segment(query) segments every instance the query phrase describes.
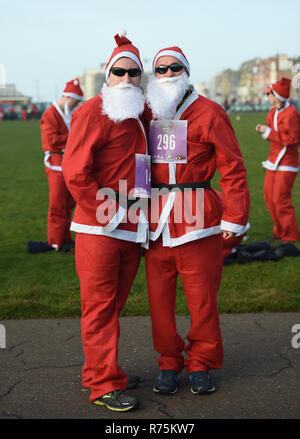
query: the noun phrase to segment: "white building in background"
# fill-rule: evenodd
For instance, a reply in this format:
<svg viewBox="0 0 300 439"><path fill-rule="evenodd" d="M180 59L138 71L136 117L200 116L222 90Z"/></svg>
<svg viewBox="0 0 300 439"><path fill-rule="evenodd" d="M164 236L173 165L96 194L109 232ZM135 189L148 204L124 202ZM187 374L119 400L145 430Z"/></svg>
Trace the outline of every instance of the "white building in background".
<svg viewBox="0 0 300 439"><path fill-rule="evenodd" d="M198 94L205 97L209 98L209 84L206 82L196 82L198 83L194 83L193 85Z"/></svg>
<svg viewBox="0 0 300 439"><path fill-rule="evenodd" d="M103 85L105 81L105 68L106 64L102 63L99 68L86 68L84 71L84 75L79 78L81 87L84 93L84 99L87 100L99 94Z"/></svg>
<svg viewBox="0 0 300 439"><path fill-rule="evenodd" d="M238 70L234 71L230 69L225 70L218 74L212 77L208 83L208 97L222 104L226 100L244 102L250 101L257 102L264 100L267 86L275 82L284 76L292 79L293 75L293 66L300 62L300 58L291 58L284 54L279 54L266 58L262 59L258 57L251 60L246 61L242 63ZM291 87L291 98L298 99L300 92L300 88Z"/></svg>
<svg viewBox="0 0 300 439"><path fill-rule="evenodd" d="M31 97L25 95L18 91L15 84L7 84L7 83L0 87L0 103L7 104L14 104L27 105L31 102Z"/></svg>

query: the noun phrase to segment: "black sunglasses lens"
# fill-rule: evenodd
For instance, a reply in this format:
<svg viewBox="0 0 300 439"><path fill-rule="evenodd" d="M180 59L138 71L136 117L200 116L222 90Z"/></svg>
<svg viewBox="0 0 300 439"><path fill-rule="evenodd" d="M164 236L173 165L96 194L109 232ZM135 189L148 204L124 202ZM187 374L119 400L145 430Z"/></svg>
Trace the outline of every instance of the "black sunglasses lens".
<svg viewBox="0 0 300 439"><path fill-rule="evenodd" d="M141 72L141 70L137 68L127 70L122 68L116 67L111 69L111 74L112 72L115 76L122 77L123 77L127 72L130 77L136 77L140 76Z"/></svg>
<svg viewBox="0 0 300 439"><path fill-rule="evenodd" d="M165 74L168 70L170 68L172 72L177 72L181 71L184 67L182 64L176 63L174 63L168 66L158 66L155 70L155 72L161 74Z"/></svg>
<svg viewBox="0 0 300 439"><path fill-rule="evenodd" d="M175 63L169 66L170 68L173 72L178 72L182 70L184 66L181 64Z"/></svg>
<svg viewBox="0 0 300 439"><path fill-rule="evenodd" d="M168 66L160 66L156 68L155 71L157 73L161 74L165 74L167 72L168 68Z"/></svg>
<svg viewBox="0 0 300 439"><path fill-rule="evenodd" d="M141 75L141 70L137 68L133 68L135 69L130 69L127 71L130 77L137 77Z"/></svg>
<svg viewBox="0 0 300 439"><path fill-rule="evenodd" d="M119 68L115 67L117 68L112 68L111 71L115 76L121 77L125 75L126 74L126 70L122 68Z"/></svg>

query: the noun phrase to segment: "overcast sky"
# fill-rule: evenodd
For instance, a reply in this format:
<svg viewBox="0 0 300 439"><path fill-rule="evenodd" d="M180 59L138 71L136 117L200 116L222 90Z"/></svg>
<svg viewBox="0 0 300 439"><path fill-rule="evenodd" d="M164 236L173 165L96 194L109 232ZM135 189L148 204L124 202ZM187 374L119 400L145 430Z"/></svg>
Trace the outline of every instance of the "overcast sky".
<svg viewBox="0 0 300 439"><path fill-rule="evenodd" d="M7 83L14 83L22 93L43 100L52 101L59 97L67 81L83 74L85 68L97 68L102 62L107 62L115 45L113 37L120 29L126 29L128 38L139 48L146 69L149 70L153 57L159 49L173 45L181 46L189 61L191 68L191 81L196 82L206 81L215 74L227 68L237 69L242 62L257 57L266 57L279 53L284 53L292 57L300 55L300 0L191 0L38 0L0 0L0 65L5 67Z"/></svg>

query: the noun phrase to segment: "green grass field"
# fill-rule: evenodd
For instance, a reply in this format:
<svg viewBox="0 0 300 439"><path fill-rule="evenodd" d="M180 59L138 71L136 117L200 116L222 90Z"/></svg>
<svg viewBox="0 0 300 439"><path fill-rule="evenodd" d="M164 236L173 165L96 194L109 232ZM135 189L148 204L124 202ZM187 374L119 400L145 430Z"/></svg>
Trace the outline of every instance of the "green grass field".
<svg viewBox="0 0 300 439"><path fill-rule="evenodd" d="M33 255L26 252L28 240L46 241L46 222L48 202L48 188L43 163L43 155L40 145L39 121L16 121L0 123L0 185L1 199L0 234L0 320L6 319L72 317L80 317L80 296L79 281L75 272L74 254L53 252ZM300 257L283 259L277 262L225 266L219 296L219 312L249 312L300 311ZM260 137L254 130L256 124L265 120L265 114L240 114L240 121L233 114L231 118L238 137L248 172L248 179L251 195L250 229L248 242L264 240L272 234L272 224L263 200L263 190L264 170L260 164L267 156L269 144ZM142 259L138 274L123 313L127 315L148 315L148 306L144 267L144 260ZM177 314L188 314L180 279L178 283ZM294 189L294 201L300 225L300 178L298 177ZM218 175L215 175L214 187L218 188Z"/></svg>

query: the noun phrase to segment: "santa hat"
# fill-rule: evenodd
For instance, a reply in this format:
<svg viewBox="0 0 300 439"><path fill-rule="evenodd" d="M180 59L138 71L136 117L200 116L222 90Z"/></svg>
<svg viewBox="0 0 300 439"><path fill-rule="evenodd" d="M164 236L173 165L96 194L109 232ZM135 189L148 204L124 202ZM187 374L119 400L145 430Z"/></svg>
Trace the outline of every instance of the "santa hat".
<svg viewBox="0 0 300 439"><path fill-rule="evenodd" d="M77 78L75 79L70 81L66 83L66 85L62 95L64 96L71 97L78 100L82 101L83 99L83 92L81 88L80 87L79 79Z"/></svg>
<svg viewBox="0 0 300 439"><path fill-rule="evenodd" d="M289 98L290 94L290 88L291 80L287 78L283 77L278 81L276 83L272 84L272 90L274 94L278 99L282 101L286 101Z"/></svg>
<svg viewBox="0 0 300 439"><path fill-rule="evenodd" d="M163 56L172 56L177 58L185 67L188 73L189 76L190 74L190 67L186 57L180 48L176 46L172 46L174 47L170 47L163 49L162 49L158 52L153 61L153 67L152 65L153 73L155 73L155 70L156 64L159 58Z"/></svg>
<svg viewBox="0 0 300 439"><path fill-rule="evenodd" d="M107 81L110 71L110 70L113 65L118 59L122 57L126 57L131 59L136 62L139 68L143 71L143 66L140 57L139 51L126 36L126 31L121 31L114 36L117 46L113 51L105 69L106 79Z"/></svg>

